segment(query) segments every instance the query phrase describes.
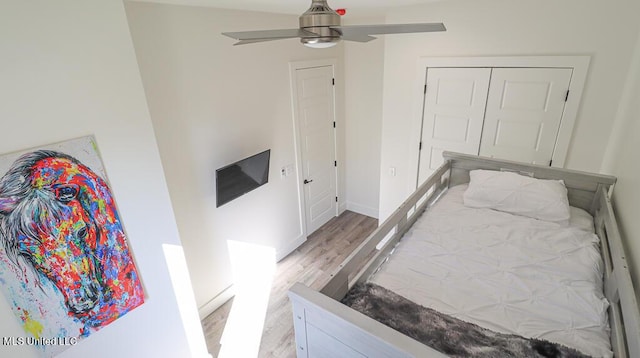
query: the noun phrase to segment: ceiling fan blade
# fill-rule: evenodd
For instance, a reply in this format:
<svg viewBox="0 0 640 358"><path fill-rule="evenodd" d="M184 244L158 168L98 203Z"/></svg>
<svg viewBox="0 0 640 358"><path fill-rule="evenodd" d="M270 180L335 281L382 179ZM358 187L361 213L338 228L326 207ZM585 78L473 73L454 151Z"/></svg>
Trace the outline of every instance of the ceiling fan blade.
<svg viewBox="0 0 640 358"><path fill-rule="evenodd" d="M288 39L286 38L270 38L266 39L256 39L244 40L240 40L232 45L234 45L234 46L238 45L242 45L256 43L271 41L277 40Z"/></svg>
<svg viewBox="0 0 640 358"><path fill-rule="evenodd" d="M342 40L352 41L359 42L368 42L375 39L377 38L375 37L363 34L348 34L346 35L344 34L340 36Z"/></svg>
<svg viewBox="0 0 640 358"><path fill-rule="evenodd" d="M332 29L335 29L341 32L344 38L350 36L375 35L389 34L410 33L447 31L443 23L418 23L414 24L392 24L370 25L338 26L331 26Z"/></svg>
<svg viewBox="0 0 640 358"><path fill-rule="evenodd" d="M246 31L240 32L223 32L222 34L229 37L239 40L243 41L248 40L260 40L264 41L281 39L301 37L308 37L319 36L312 32L300 29L279 29L277 30Z"/></svg>

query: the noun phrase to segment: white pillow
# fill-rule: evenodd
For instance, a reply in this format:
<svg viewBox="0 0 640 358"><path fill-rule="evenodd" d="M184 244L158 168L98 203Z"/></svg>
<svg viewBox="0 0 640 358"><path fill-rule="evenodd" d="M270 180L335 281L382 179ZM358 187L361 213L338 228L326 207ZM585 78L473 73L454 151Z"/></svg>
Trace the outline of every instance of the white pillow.
<svg viewBox="0 0 640 358"><path fill-rule="evenodd" d="M463 197L465 206L476 208L487 208L547 221L554 222L567 226L570 218L570 207L568 201L567 190L563 181L537 179L510 172L505 172L486 170L471 170L470 175L470 183Z"/></svg>

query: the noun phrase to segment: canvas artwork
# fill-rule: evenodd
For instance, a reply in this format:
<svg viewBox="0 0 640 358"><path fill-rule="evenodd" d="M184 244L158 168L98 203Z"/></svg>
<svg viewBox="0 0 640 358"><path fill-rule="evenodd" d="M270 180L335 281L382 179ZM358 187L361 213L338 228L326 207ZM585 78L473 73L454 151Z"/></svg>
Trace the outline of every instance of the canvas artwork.
<svg viewBox="0 0 640 358"><path fill-rule="evenodd" d="M144 292L105 173L94 138L89 136L19 153L0 155L0 284L4 294L25 332L24 337L3 337L3 344L30 344L36 346L43 356L53 356L109 324L144 302Z"/></svg>

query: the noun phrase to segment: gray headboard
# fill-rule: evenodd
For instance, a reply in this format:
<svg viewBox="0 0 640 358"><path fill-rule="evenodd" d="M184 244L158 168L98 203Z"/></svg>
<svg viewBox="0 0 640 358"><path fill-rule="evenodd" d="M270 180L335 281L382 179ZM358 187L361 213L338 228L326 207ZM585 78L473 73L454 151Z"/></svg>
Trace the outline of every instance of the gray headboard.
<svg viewBox="0 0 640 358"><path fill-rule="evenodd" d="M601 188L607 191L615 184L616 178L612 176L596 174L573 170L553 168L546 166L527 164L509 161L450 152L443 152L443 158L451 163L451 169L449 181L451 186L457 185L469 182L469 171L476 169L499 170L513 171L541 179L548 179L563 180L567 188L570 205L584 209L593 215L597 201L596 193Z"/></svg>

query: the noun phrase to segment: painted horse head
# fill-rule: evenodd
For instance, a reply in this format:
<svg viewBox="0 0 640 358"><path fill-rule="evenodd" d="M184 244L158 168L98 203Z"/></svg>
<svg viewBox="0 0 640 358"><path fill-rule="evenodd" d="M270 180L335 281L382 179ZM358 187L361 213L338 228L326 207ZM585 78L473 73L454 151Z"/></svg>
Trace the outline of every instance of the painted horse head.
<svg viewBox="0 0 640 358"><path fill-rule="evenodd" d="M0 228L3 244L9 258L16 264L24 262L39 274L52 282L62 294L70 314L84 321L90 326L103 326L143 302L143 293L132 258L129 253L125 238L109 188L99 176L71 156L51 151L37 151L21 156L0 180Z"/></svg>

